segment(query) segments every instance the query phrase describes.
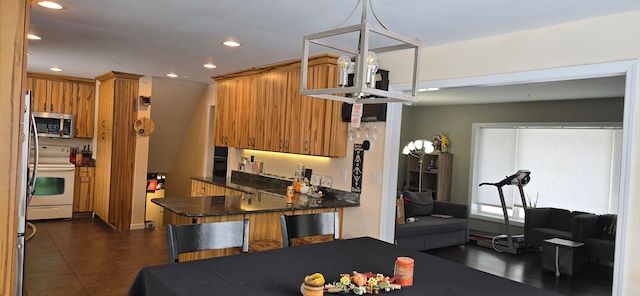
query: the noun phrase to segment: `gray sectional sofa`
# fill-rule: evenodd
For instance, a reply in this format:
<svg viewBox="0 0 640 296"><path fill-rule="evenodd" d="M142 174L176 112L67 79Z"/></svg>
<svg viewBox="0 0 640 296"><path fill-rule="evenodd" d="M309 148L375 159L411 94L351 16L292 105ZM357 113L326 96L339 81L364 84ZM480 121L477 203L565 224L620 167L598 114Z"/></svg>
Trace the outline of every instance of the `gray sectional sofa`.
<svg viewBox="0 0 640 296"><path fill-rule="evenodd" d="M542 246L544 240L552 238L560 238L569 240L578 241L577 236L577 221L575 217L580 215L589 214L589 213L578 211L570 211L565 209L551 208L528 208L525 212L525 219L524 234L525 242L529 245Z"/></svg>
<svg viewBox="0 0 640 296"><path fill-rule="evenodd" d="M402 196L405 200L405 217L410 218L415 218L415 222L396 225L396 241L397 245L410 249L421 251L438 248L457 245L462 245L468 242L469 234L469 218L468 207L463 205L432 200L431 192L413 192L403 191ZM452 216L448 218L444 218L433 216L435 214Z"/></svg>

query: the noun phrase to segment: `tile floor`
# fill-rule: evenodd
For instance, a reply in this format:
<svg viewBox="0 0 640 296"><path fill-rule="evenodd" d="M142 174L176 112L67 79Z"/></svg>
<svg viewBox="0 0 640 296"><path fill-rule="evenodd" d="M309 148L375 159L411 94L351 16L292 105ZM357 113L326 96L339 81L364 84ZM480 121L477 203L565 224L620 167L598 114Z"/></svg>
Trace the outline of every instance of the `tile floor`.
<svg viewBox="0 0 640 296"><path fill-rule="evenodd" d="M112 229L99 219L85 218L78 218L69 220L34 221L36 228L36 235L27 243L25 253L25 274L24 287L28 296L48 295L90 295L94 296L126 295L129 286L142 266L167 263L166 231L162 229L155 230L135 230L123 232Z"/></svg>

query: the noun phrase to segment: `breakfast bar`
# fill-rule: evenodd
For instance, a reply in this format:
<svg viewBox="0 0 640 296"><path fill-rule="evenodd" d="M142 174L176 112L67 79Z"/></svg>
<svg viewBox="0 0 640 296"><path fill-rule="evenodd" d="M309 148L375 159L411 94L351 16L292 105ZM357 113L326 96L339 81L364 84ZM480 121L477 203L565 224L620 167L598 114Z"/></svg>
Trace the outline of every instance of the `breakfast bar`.
<svg viewBox="0 0 640 296"><path fill-rule="evenodd" d="M340 225L342 225L342 208L359 206L359 195L323 187L323 195L317 197L296 193L292 203L288 203L285 196L287 181L273 180L257 175L244 174L239 172L232 174L232 178L193 178L195 184L202 184L214 187L204 189L213 195L197 195L190 197L177 197L157 198L150 200L165 209L164 224L173 224L180 225L187 224L243 220L250 219L249 233L250 251L258 251L264 248L269 249L282 244L280 224L280 215L287 215L311 214L336 211L340 213ZM230 249L199 252L180 255L180 261L198 259L236 254L236 250Z"/></svg>

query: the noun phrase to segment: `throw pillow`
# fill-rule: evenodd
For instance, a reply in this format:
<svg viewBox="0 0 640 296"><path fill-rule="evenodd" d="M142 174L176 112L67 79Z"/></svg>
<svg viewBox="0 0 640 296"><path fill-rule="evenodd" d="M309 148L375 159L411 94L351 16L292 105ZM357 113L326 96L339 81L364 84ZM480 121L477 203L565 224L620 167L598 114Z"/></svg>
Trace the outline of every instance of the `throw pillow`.
<svg viewBox="0 0 640 296"><path fill-rule="evenodd" d="M432 214L434 205L433 206L432 192L416 192L404 191L403 194L405 201L404 208L405 206L405 217L427 216Z"/></svg>

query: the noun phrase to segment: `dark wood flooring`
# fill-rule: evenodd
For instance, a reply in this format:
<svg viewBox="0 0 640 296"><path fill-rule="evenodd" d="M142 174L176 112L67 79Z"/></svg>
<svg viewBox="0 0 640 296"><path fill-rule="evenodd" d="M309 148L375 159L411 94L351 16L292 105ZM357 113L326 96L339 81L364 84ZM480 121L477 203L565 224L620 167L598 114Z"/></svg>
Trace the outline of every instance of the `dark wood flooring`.
<svg viewBox="0 0 640 296"><path fill-rule="evenodd" d="M426 253L452 261L495 275L565 295L580 296L603 296L612 294L613 266L600 264L593 262L584 262L581 273L571 277L563 276L556 278L555 273L541 270L542 258L542 252L515 255L497 252L492 249L476 245L474 241L470 241L463 249L457 246L426 251ZM505 291L505 295L511 295L509 291Z"/></svg>
<svg viewBox="0 0 640 296"><path fill-rule="evenodd" d="M35 221L37 232L33 239L27 243L25 265L25 280L24 284L27 296L54 295L89 295L93 296L124 295L138 272L144 266L167 263L166 231L162 228L154 230L135 230L124 232L113 230L98 219L86 218L78 218L70 220ZM427 253L496 275L566 295L611 295L612 267L593 263L586 264L583 273L572 278L562 277L556 278L553 273L541 271L541 252L517 256L496 252L491 249L478 246L471 242L465 248L451 247L427 251ZM505 291L505 295L511 295L510 291Z"/></svg>

